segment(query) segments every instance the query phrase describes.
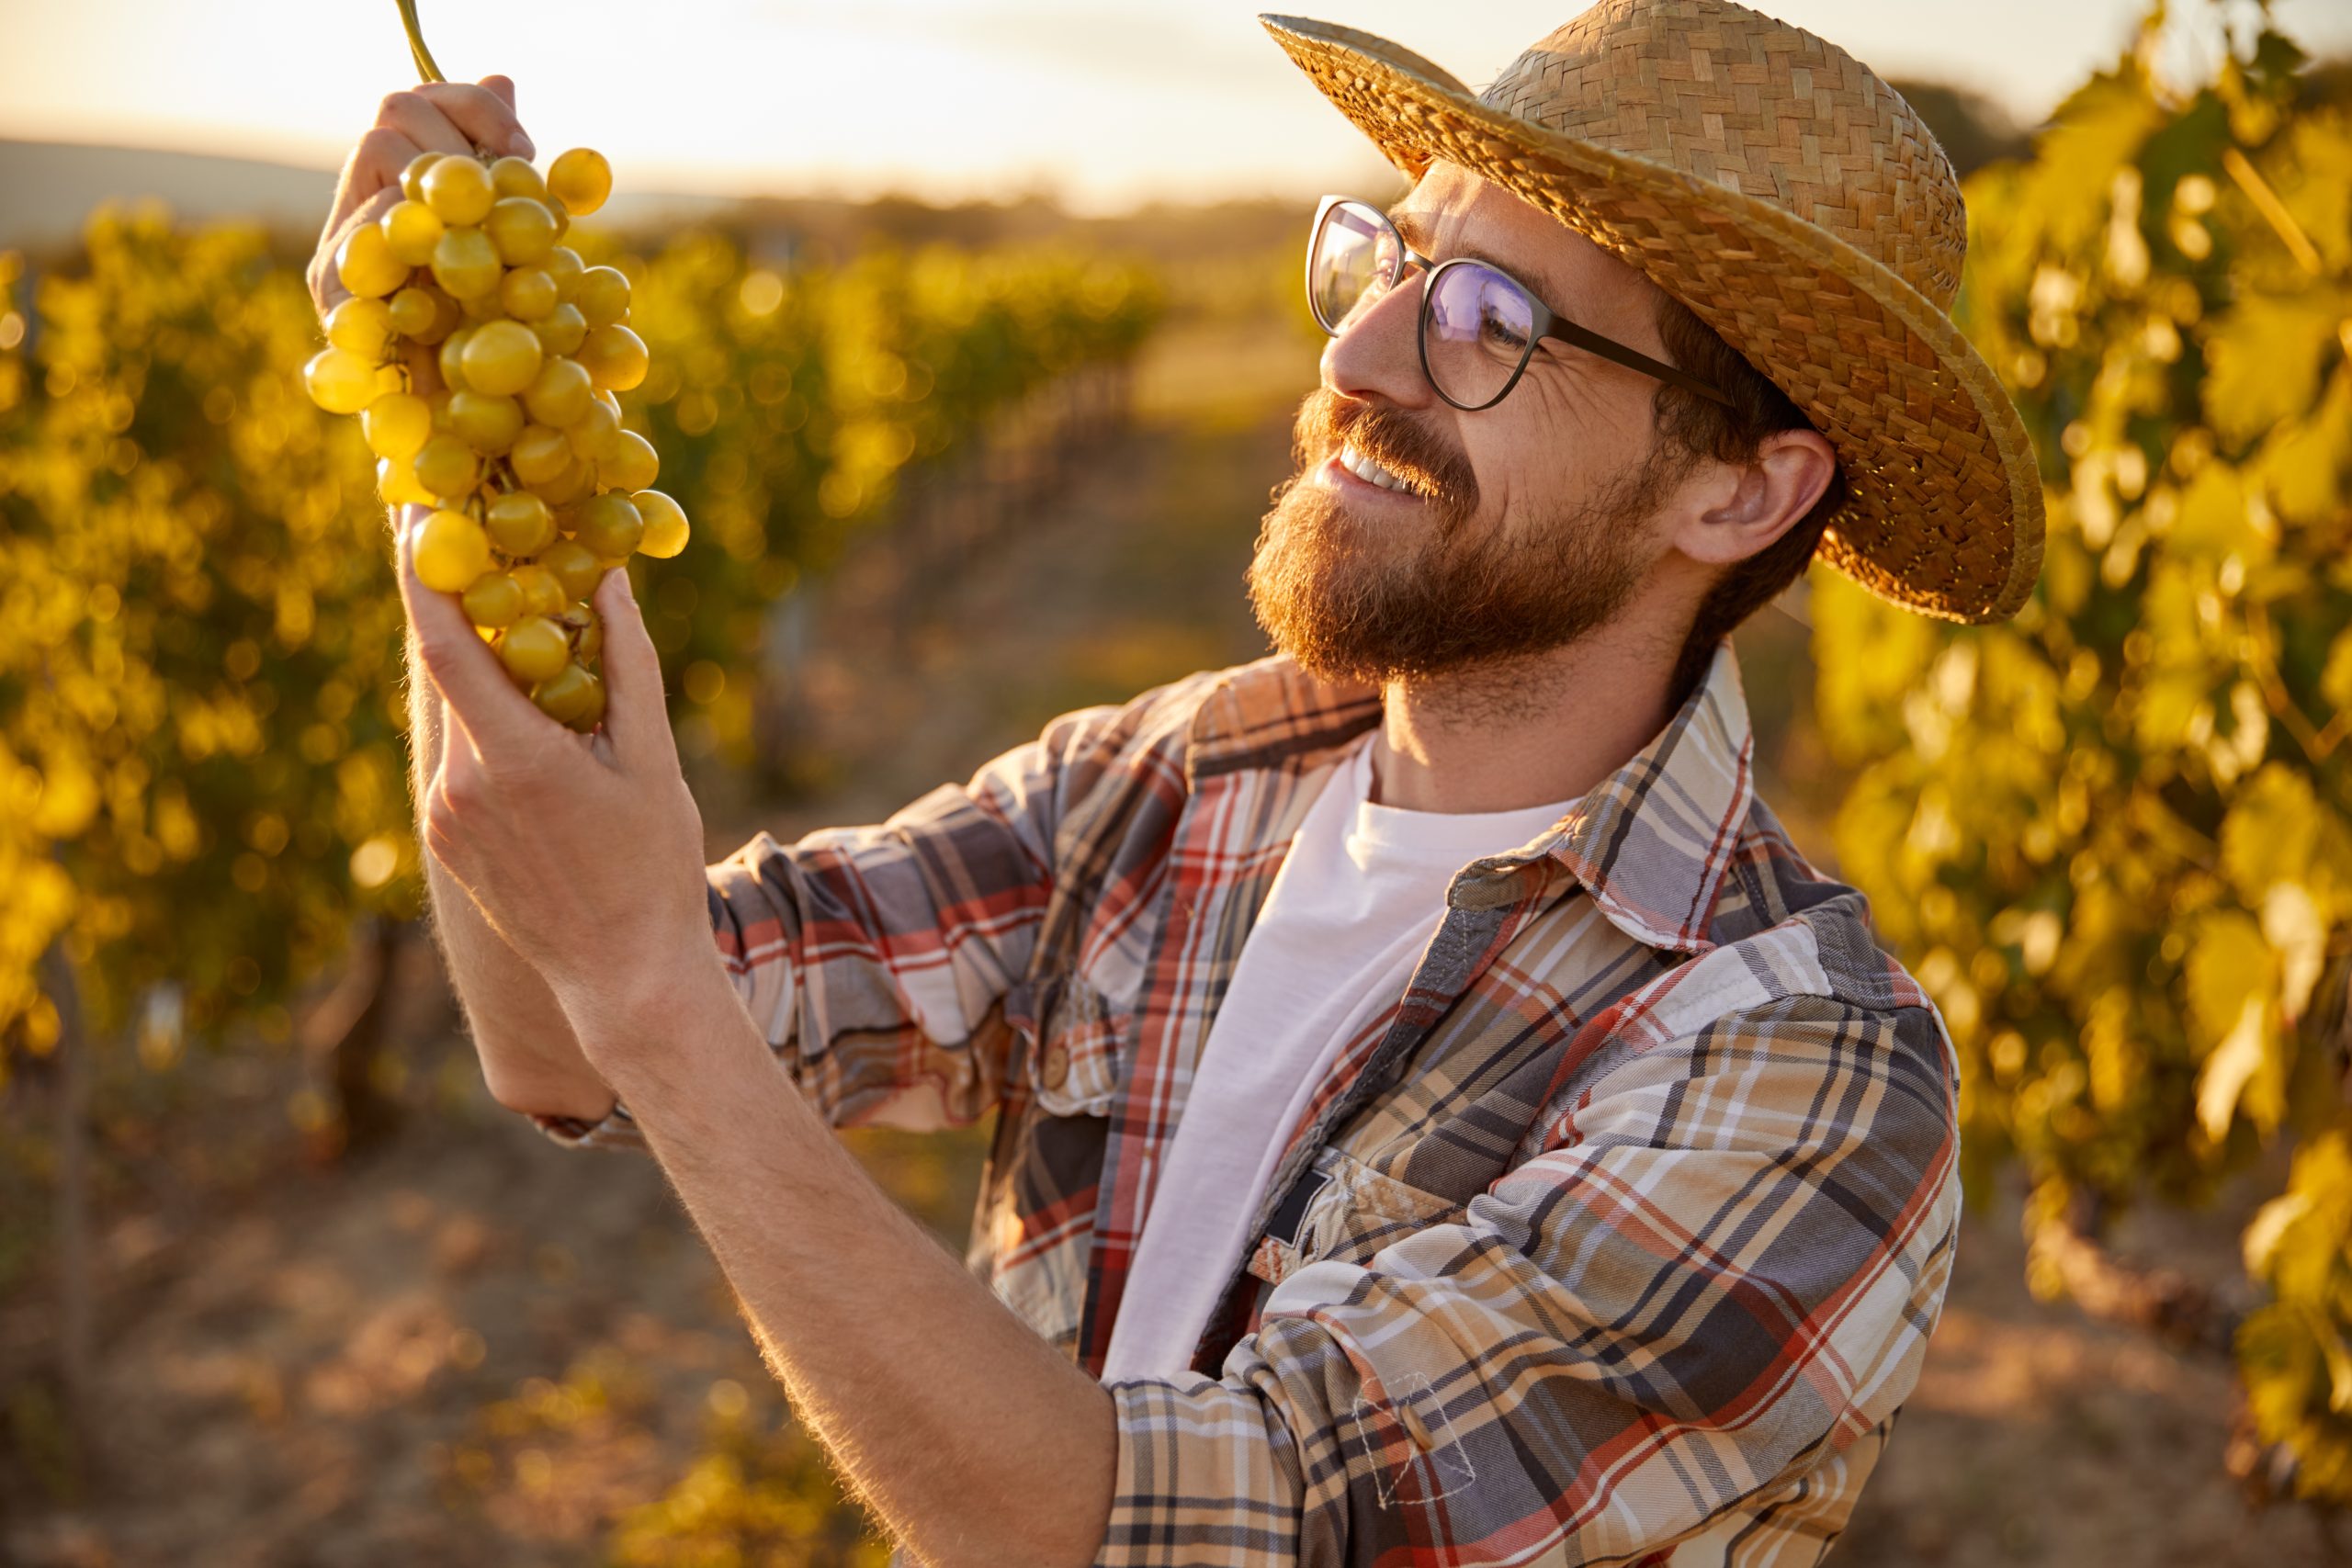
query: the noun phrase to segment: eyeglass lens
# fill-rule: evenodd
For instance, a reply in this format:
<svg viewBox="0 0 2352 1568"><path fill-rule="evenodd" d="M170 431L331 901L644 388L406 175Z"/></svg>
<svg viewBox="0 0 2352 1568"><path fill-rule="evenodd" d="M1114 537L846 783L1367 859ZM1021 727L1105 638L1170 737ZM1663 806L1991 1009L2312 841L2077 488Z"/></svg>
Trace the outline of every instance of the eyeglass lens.
<svg viewBox="0 0 2352 1568"><path fill-rule="evenodd" d="M1515 281L1480 262L1464 260L1440 268L1430 282L1421 327L1421 344L1432 382L1450 400L1465 407L1479 408L1498 399L1527 356L1533 332L1531 299Z"/></svg>
<svg viewBox="0 0 2352 1568"><path fill-rule="evenodd" d="M1356 202L1335 203L1325 214L1313 240L1308 272L1310 303L1320 326L1336 336L1355 310L1384 294L1401 270L1402 249L1392 228L1382 219Z"/></svg>
<svg viewBox="0 0 2352 1568"><path fill-rule="evenodd" d="M1527 355L1534 322L1532 302L1518 283L1482 263L1465 258L1439 267L1428 286L1421 314L1421 348L1431 381L1442 395L1464 408L1483 407L1498 397ZM1320 325L1336 336L1352 315L1382 296L1401 273L1404 251L1389 223L1360 203L1333 204L1314 234L1307 270L1310 305Z"/></svg>

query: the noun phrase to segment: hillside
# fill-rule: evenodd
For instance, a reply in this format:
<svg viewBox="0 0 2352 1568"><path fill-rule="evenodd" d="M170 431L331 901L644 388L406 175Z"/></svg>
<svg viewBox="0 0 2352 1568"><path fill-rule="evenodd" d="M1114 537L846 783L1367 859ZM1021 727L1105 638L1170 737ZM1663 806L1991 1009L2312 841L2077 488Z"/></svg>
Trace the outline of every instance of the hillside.
<svg viewBox="0 0 2352 1568"><path fill-rule="evenodd" d="M335 172L252 159L155 149L0 140L0 249L37 249L72 240L92 209L105 201L161 200L186 220L251 220L294 233L312 234L324 216L334 187ZM612 223L632 228L666 219L698 217L729 204L716 198L654 192L621 192L609 204Z"/></svg>

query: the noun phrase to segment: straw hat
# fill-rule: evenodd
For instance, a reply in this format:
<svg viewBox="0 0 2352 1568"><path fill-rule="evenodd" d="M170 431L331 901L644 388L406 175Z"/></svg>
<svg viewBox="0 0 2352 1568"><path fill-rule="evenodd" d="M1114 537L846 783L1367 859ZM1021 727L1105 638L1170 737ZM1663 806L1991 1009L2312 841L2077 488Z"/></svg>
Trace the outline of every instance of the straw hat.
<svg viewBox="0 0 2352 1568"><path fill-rule="evenodd" d="M1602 0L1528 50L1481 95L1397 44L1351 28L1277 15L1260 18L1309 78L1411 179L1442 159L1507 189L1633 265L1682 301L1789 395L1839 453L1851 495L1822 536L1822 556L1875 593L1926 615L1974 624L2007 619L2030 596L2041 556L2043 512L2036 461L2022 423L1989 368L1949 319L1967 241L1962 198L1950 161L1907 102L1856 59L1812 34L1724 0Z"/></svg>

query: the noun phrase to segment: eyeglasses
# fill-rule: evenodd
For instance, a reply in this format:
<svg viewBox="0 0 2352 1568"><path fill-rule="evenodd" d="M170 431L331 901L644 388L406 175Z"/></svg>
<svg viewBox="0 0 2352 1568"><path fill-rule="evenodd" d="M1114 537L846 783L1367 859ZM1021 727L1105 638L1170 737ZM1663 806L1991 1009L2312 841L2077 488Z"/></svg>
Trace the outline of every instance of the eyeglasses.
<svg viewBox="0 0 2352 1568"><path fill-rule="evenodd" d="M1544 304L1516 279L1486 261L1462 256L1438 264L1408 248L1393 222L1381 210L1361 200L1328 195L1317 207L1307 254L1306 284L1310 306L1322 329L1336 337L1351 316L1381 298L1400 280L1408 264L1426 274L1418 333L1421 367L1433 389L1451 405L1470 412L1494 406L1517 385L1539 341L1555 338L1624 367L1730 407L1728 396L1701 378L1577 325Z"/></svg>

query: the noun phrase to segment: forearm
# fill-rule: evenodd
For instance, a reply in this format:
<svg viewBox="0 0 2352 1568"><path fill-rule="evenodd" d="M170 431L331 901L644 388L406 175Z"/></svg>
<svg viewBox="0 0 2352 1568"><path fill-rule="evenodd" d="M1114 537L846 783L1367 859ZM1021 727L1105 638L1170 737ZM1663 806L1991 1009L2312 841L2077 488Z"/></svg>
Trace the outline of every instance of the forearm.
<svg viewBox="0 0 2352 1568"><path fill-rule="evenodd" d="M512 1109L597 1120L610 1110L616 1098L587 1061L574 1032L548 985L486 921L472 899L432 854L424 856L433 930L493 1098ZM447 725L446 704L419 664L415 635L411 631L406 645L412 763L411 790L421 840L427 793L440 768Z"/></svg>
<svg viewBox="0 0 2352 1568"><path fill-rule="evenodd" d="M1034 1334L871 1182L778 1067L735 997L718 977L690 983L650 1008L586 1026L600 1060L616 1063L614 1081L734 1288L763 1354L801 1416L889 1528L930 1568L1017 1562L1046 1568L1091 1563L1108 1516L1117 1440L1109 1394Z"/></svg>

